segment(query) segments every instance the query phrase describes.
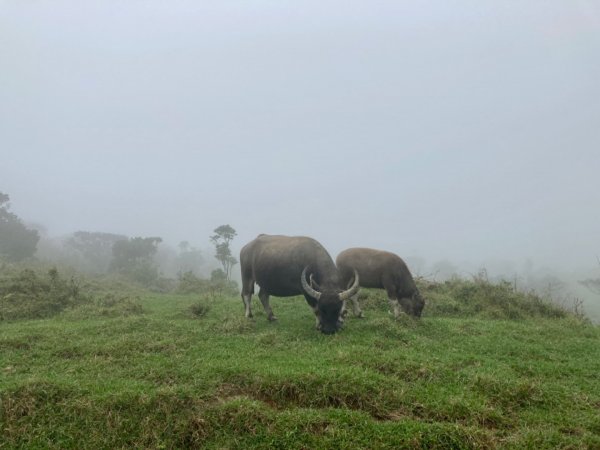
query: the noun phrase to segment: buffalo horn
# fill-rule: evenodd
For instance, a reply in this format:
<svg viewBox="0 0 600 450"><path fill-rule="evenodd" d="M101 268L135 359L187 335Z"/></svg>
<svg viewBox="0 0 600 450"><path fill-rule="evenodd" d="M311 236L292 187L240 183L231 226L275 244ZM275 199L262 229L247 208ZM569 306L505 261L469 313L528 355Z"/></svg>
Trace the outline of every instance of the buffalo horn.
<svg viewBox="0 0 600 450"><path fill-rule="evenodd" d="M318 301L321 297L321 293L312 288L307 282L306 279L306 272L308 267L307 265L302 272L301 279L302 286L305 292L312 297Z"/></svg>
<svg viewBox="0 0 600 450"><path fill-rule="evenodd" d="M339 294L339 298L343 301L347 300L357 293L359 289L359 276L356 270L354 270L354 282L352 286L347 290Z"/></svg>

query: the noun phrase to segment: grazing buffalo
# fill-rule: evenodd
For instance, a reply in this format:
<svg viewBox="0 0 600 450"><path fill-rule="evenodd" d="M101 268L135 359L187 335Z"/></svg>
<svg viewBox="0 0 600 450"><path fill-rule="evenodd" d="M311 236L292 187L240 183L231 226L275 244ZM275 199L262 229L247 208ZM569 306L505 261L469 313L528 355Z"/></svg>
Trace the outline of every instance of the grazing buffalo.
<svg viewBox="0 0 600 450"><path fill-rule="evenodd" d="M358 292L359 286L358 276L354 277L354 282L342 285L351 287L343 291L337 269L331 257L322 245L312 238L299 236L293 237L261 234L242 248L240 255L242 286L241 294L245 307L245 317L252 317L251 306L251 298L254 291L254 283L258 284L260 288L258 296L270 321L276 319L269 304L269 295L284 297L303 294L316 316L317 328L326 334L336 333L342 324L341 312L344 302Z"/></svg>
<svg viewBox="0 0 600 450"><path fill-rule="evenodd" d="M400 308L406 313L416 317L420 317L425 303L408 268L402 259L395 254L389 252L366 248L350 248L340 253L336 260L342 283L349 283L355 271L358 273L361 287L385 289L396 318L401 314ZM351 297L354 313L357 317L363 317L356 294Z"/></svg>

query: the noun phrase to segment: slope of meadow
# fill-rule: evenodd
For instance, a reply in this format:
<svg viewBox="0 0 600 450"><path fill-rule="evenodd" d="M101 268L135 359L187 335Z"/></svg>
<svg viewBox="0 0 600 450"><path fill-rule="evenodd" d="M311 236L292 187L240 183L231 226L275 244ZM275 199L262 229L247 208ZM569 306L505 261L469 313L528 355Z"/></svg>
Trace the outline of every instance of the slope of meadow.
<svg viewBox="0 0 600 450"><path fill-rule="evenodd" d="M381 291L362 292L365 319L348 318L343 331L331 337L314 331L314 319L303 298L271 299L279 321L268 324L258 299L254 299L255 320L245 320L238 295L144 294L137 298L109 295L62 308L56 315L34 320L18 319L0 321L0 448L516 448L600 448L600 328L543 302L539 298L511 292L509 286L459 280L442 284L423 286L429 302L420 321L392 319Z"/></svg>

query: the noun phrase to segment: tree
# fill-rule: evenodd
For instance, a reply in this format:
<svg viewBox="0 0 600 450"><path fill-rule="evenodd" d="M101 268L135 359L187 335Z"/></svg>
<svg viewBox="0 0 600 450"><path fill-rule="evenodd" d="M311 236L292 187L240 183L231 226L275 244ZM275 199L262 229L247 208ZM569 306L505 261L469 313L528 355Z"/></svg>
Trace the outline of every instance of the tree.
<svg viewBox="0 0 600 450"><path fill-rule="evenodd" d="M76 231L65 242L66 246L76 251L83 258L85 265L91 272L104 273L108 270L113 254L112 252L114 244L119 241L127 241L127 236L109 233L99 232Z"/></svg>
<svg viewBox="0 0 600 450"><path fill-rule="evenodd" d="M113 258L110 265L111 271L120 273L143 284L147 285L158 278L158 270L154 261L154 257L157 251L157 246L163 240L159 237L149 237L145 238L139 237L135 237L128 240L121 240L114 243L112 250Z"/></svg>
<svg viewBox="0 0 600 450"><path fill-rule="evenodd" d="M210 281L215 282L223 282L227 281L227 277L225 272L220 268L219 268L212 270L211 274Z"/></svg>
<svg viewBox="0 0 600 450"><path fill-rule="evenodd" d="M215 235L210 237L211 242L215 245L215 251L216 249L215 257L222 265L227 280L230 280L232 267L239 262L231 255L230 243L237 234L234 228L229 225L221 225L214 230Z"/></svg>
<svg viewBox="0 0 600 450"><path fill-rule="evenodd" d="M201 251L190 245L188 241L182 241L178 246L180 251L176 259L177 271L179 275L183 274L187 272L191 272L197 275L201 266L204 261Z"/></svg>
<svg viewBox="0 0 600 450"><path fill-rule="evenodd" d="M9 195L0 192L0 258L10 262L17 262L34 255L40 237L38 231L27 228L18 217L14 213L10 212Z"/></svg>

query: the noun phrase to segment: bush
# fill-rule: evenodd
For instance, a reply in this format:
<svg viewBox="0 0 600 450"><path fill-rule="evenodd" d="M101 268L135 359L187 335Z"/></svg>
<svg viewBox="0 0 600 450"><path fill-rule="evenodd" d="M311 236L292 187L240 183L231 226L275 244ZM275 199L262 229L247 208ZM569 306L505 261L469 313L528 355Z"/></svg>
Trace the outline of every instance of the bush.
<svg viewBox="0 0 600 450"><path fill-rule="evenodd" d="M522 292L514 290L513 286L510 282L504 281L497 283L491 283L483 276L478 276L471 280L454 278L441 283L435 283L424 280L417 280L418 286L426 300L424 314L460 317L475 316L494 319L520 319L528 317L562 318L573 314L564 307L551 302L534 292Z"/></svg>
<svg viewBox="0 0 600 450"><path fill-rule="evenodd" d="M238 288L235 282L224 279L215 279L208 280L197 277L191 270L180 275L176 292L180 294L208 294L213 297L219 295L234 295L238 294Z"/></svg>
<svg viewBox="0 0 600 450"><path fill-rule="evenodd" d="M120 273L143 286L148 287L152 285L159 277L158 269L153 262L147 261L141 261L121 269L119 272Z"/></svg>
<svg viewBox="0 0 600 450"><path fill-rule="evenodd" d="M0 278L0 320L38 319L50 317L69 310L70 317L80 318L95 317L115 317L139 314L144 312L135 290L127 289L127 285L116 282L115 278L105 279L77 279L73 277L67 278L61 275L56 268L45 271L26 269L19 270L10 266L3 266Z"/></svg>
<svg viewBox="0 0 600 450"><path fill-rule="evenodd" d="M18 272L7 271L0 278L0 320L31 319L48 317L62 312L65 308L89 301L89 297L81 293L79 284L74 278L66 279L62 278L56 268L52 268L45 274L39 274L30 269L24 269Z"/></svg>
<svg viewBox="0 0 600 450"><path fill-rule="evenodd" d="M200 318L205 316L208 312L210 310L210 306L208 303L204 302L196 302L189 307L189 311L192 316L196 318Z"/></svg>
<svg viewBox="0 0 600 450"><path fill-rule="evenodd" d="M146 288L150 291L158 293L170 293L176 290L178 286L178 281L174 279L160 276Z"/></svg>
<svg viewBox="0 0 600 450"><path fill-rule="evenodd" d="M205 292L208 288L209 282L196 276L193 272L189 271L180 275L178 281L178 285L175 291L180 294L201 293Z"/></svg>

